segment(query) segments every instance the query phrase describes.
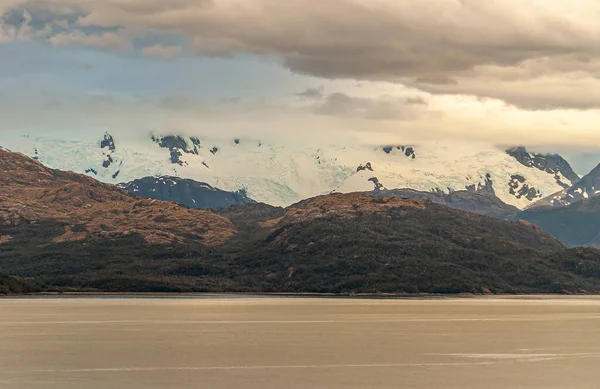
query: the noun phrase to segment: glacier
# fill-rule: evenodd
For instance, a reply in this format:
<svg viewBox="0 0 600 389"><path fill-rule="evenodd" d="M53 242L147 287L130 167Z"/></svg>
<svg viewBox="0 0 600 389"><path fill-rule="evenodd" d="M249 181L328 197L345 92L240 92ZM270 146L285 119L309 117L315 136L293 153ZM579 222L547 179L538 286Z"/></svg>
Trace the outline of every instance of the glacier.
<svg viewBox="0 0 600 389"><path fill-rule="evenodd" d="M377 187L386 189L407 188L423 191L441 191L446 192L466 189L493 193L506 203L522 209L527 208L540 199L564 189L558 182L568 182L567 178L546 172L533 166L526 166L497 146L483 143L442 140L400 145L323 144L318 146L277 140L204 136L199 130L197 134L158 133L130 134L125 131L109 132L100 129L75 133L26 133L18 131L3 131L0 146L35 158L49 167L86 174L104 182L116 184L150 176L172 176L196 180L227 191L244 190L250 198L273 205L286 206L306 198L334 192L371 191Z"/></svg>

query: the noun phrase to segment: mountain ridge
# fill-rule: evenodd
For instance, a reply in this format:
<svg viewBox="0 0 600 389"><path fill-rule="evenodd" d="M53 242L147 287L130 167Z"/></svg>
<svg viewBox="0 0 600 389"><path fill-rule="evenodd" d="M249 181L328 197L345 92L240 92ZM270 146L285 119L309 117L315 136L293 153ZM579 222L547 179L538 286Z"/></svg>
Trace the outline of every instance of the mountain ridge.
<svg viewBox="0 0 600 389"><path fill-rule="evenodd" d="M128 182L117 184L119 188L123 189L136 196L174 202L191 208L204 209L251 203L255 202L247 196L244 191L232 192L228 192L213 187L208 184L190 179L185 179L172 176L160 176L158 177L145 177Z"/></svg>
<svg viewBox="0 0 600 389"><path fill-rule="evenodd" d="M531 208L550 206L551 207L560 207L567 206L582 200L591 198L600 194L600 164L570 187L553 194L531 205Z"/></svg>
<svg viewBox="0 0 600 389"><path fill-rule="evenodd" d="M518 208L507 204L491 193L486 193L467 191L453 191L446 193L440 191L424 192L406 188L401 189L383 190L377 190L363 193L378 197L395 197L427 200L456 209L494 217L502 219L508 218L519 212Z"/></svg>

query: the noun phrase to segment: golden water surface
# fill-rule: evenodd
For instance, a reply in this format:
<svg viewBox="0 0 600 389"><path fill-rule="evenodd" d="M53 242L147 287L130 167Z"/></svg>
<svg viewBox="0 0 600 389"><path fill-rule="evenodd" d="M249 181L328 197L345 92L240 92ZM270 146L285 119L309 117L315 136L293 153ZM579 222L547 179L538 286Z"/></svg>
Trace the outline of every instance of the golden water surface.
<svg viewBox="0 0 600 389"><path fill-rule="evenodd" d="M565 389L598 389L600 385L600 298L566 298L391 300L214 297L210 298L112 298L60 298L0 299L0 388L72 389L239 388L332 388Z"/></svg>

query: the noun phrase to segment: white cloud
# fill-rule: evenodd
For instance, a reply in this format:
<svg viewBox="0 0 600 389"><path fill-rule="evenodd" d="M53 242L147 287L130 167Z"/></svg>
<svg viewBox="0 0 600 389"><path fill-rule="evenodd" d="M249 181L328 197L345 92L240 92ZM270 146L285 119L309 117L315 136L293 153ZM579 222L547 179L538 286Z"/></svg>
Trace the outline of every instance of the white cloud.
<svg viewBox="0 0 600 389"><path fill-rule="evenodd" d="M99 34L85 34L79 31L72 32L56 34L48 39L49 43L56 46L76 45L117 51L129 48L131 44L128 38L122 34L114 32L107 32Z"/></svg>
<svg viewBox="0 0 600 389"><path fill-rule="evenodd" d="M141 50L141 54L145 56L163 59L174 59L182 55L183 49L181 46L167 45L160 44L156 44L156 45L145 47Z"/></svg>
<svg viewBox="0 0 600 389"><path fill-rule="evenodd" d="M215 103L174 96L149 101L118 99L111 104L86 97L76 100L58 99L52 110L19 101L0 107L0 111L13 118L13 125L97 125L143 129L160 127L179 128L202 127L217 131L271 132L301 139L307 131L316 135L328 131L355 137L368 142L389 142L397 138L459 137L510 144L519 143L552 147L559 144L583 147L600 143L600 26L597 22L600 6L596 0L505 0L501 1L461 0L405 0L327 0L314 4L301 0L168 0L0 0L0 15L22 6L31 11L19 25L0 17L0 40L42 39L59 46L80 45L114 51L137 50L141 41L146 46L138 50L142 56L170 59L185 55L237 57L249 54L275 60L292 71L306 75L306 83L288 96L264 100L232 99ZM40 16L56 15L53 28L39 26ZM189 42L181 46L155 42ZM24 115L33 110L37 115Z"/></svg>
<svg viewBox="0 0 600 389"><path fill-rule="evenodd" d="M514 0L492 1L470 0L421 0L416 7L414 0L328 0L315 5L304 0L255 0L247 2L232 0L57 0L0 0L0 12L20 5L33 9L77 9L81 16L76 27L107 28L123 27L121 31L101 34L85 33L79 30L59 33L49 39L50 43L64 45L72 44L119 50L129 47L133 38L157 33L178 34L190 41L197 55L216 56L233 56L237 54L250 54L277 57L291 70L323 78L338 79L383 80L407 84L434 93L470 94L501 99L528 109L579 108L600 107L600 95L596 93L600 70L600 26L597 22L600 6L596 0ZM183 48L158 44L143 49L141 54L163 58L175 58ZM15 33L5 28L3 39L14 39Z"/></svg>
<svg viewBox="0 0 600 389"><path fill-rule="evenodd" d="M461 97L428 95L387 83L368 83L359 87L349 82L325 82L323 99L307 100L295 95L280 99L249 99L233 98L226 101L204 100L175 96L154 100L127 99L110 95L90 94L46 101L40 98L27 100L24 95L19 101L0 95L0 114L3 118L3 129L17 128L41 131L70 130L76 132L91 128L106 128L133 133L156 131L173 131L229 137L242 136L251 138L276 137L290 142L335 141L378 145L392 143L414 143L434 139L457 139L486 142L498 145L520 144L546 150L589 149L600 143L600 111L594 110L584 111L563 110L549 111L524 111L495 100L481 100L466 96Z"/></svg>

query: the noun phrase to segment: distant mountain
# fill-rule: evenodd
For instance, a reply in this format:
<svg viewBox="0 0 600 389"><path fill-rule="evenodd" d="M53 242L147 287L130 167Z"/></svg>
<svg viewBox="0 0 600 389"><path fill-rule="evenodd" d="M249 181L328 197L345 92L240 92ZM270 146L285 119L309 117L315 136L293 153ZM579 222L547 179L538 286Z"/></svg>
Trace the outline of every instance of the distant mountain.
<svg viewBox="0 0 600 389"><path fill-rule="evenodd" d="M428 192L418 191L411 189L394 189L392 190L380 190L365 193L377 197L392 197L427 200L456 209L494 217L502 219L509 217L519 212L519 208L506 204L493 194L464 191L453 191L449 193L439 192Z"/></svg>
<svg viewBox="0 0 600 389"><path fill-rule="evenodd" d="M126 183L117 184L119 187L136 196L155 199L175 202L192 208L205 209L252 203L255 201L251 199L242 191L234 192L229 192L214 188L206 183L198 182L190 179L186 179L170 176L164 176L160 177L146 177Z"/></svg>
<svg viewBox="0 0 600 389"><path fill-rule="evenodd" d="M558 155L533 154L522 148L507 151L490 144L462 142L454 140L427 141L416 144L360 144L349 142L319 143L317 139L304 142L285 142L281 138L263 139L243 137L223 138L204 134L153 133L114 133L89 131L73 134L3 132L1 145L35 158L49 167L82 173L106 183L125 183L150 177L176 177L197 181L228 192L243 191L250 199L278 206L287 206L303 199L334 192L350 193L386 189L409 188L424 192L439 191L446 193L465 190L496 195L505 203L522 209L547 196L562 190L578 180L567 162ZM190 206L190 196L182 194L182 200Z"/></svg>
<svg viewBox="0 0 600 389"><path fill-rule="evenodd" d="M557 238L566 245L570 247L585 246L600 248L600 197L596 196L591 198L580 200L569 205L561 207L538 207L529 209L518 214L518 218L532 222Z"/></svg>
<svg viewBox="0 0 600 389"><path fill-rule="evenodd" d="M532 205L532 207L543 207L547 206L554 207L560 207L569 205L577 202L581 200L588 199L600 194L600 165L599 165L580 180L570 187L547 197Z"/></svg>

